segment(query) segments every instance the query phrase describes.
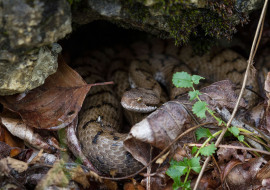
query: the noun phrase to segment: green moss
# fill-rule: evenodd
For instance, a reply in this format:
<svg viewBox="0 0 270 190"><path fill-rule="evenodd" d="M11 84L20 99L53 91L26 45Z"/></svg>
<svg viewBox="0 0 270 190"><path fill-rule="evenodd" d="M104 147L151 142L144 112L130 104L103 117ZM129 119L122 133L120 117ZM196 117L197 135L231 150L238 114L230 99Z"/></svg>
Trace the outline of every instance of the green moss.
<svg viewBox="0 0 270 190"><path fill-rule="evenodd" d="M136 22L140 24L144 23L146 19L150 16L149 9L141 3L133 0L124 0L120 3L122 3L124 10L126 10L129 15L128 16Z"/></svg>
<svg viewBox="0 0 270 190"><path fill-rule="evenodd" d="M130 15L130 19L135 19L136 22L140 23L144 23L148 18L152 16L149 10L158 14L158 15L162 15L169 28L169 32L171 37L175 38L176 44L187 43L189 40L189 36L198 34L197 28L200 27L205 36L208 36L212 38L218 38L225 37L230 39L232 35L236 30L235 28L236 24L235 20L243 21L243 23L247 22L247 16L240 13L235 9L235 0L214 0L202 1L199 5L193 4L186 0L123 0L122 2Z"/></svg>

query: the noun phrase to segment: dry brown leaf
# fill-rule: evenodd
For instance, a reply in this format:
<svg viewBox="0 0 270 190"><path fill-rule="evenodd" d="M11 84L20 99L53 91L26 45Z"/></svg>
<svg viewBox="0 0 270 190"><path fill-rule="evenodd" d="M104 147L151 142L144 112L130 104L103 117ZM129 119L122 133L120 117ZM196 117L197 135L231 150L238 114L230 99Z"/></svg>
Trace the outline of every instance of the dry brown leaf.
<svg viewBox="0 0 270 190"><path fill-rule="evenodd" d="M14 136L0 123L0 141L4 142L10 146L13 147L17 147L22 149L25 148L24 142L20 139L19 138Z"/></svg>
<svg viewBox="0 0 270 190"><path fill-rule="evenodd" d="M51 146L48 145L42 138L39 134L35 133L34 132L32 128L27 126L26 125L20 118L18 118L10 113L5 112L0 115L1 122L13 135L18 137L28 143L32 146L37 148L39 149L43 149L49 152L51 152L53 151Z"/></svg>
<svg viewBox="0 0 270 190"><path fill-rule="evenodd" d="M18 155L24 151L25 150L17 147L12 147L3 142L0 141L0 159L10 156L10 157L14 157Z"/></svg>
<svg viewBox="0 0 270 190"><path fill-rule="evenodd" d="M88 182L87 175L80 166L76 166L78 167L72 169L70 172L70 173L72 180L73 180L77 182L83 186L83 188L88 188L90 187L90 183Z"/></svg>
<svg viewBox="0 0 270 190"><path fill-rule="evenodd" d="M20 161L16 159L10 158L12 157L8 157L0 160L2 166L4 165L11 169L13 169L20 173L26 171L28 168L28 164L22 161Z"/></svg>
<svg viewBox="0 0 270 190"><path fill-rule="evenodd" d="M224 180L231 171L232 169L238 165L244 164L240 161L238 160L232 160L228 163L227 163L222 172L221 176L221 180L224 181Z"/></svg>
<svg viewBox="0 0 270 190"><path fill-rule="evenodd" d="M133 126L128 136L124 142L125 147L133 156L135 158L143 164L145 165L150 161L149 155L150 145L157 148L162 150L166 147L179 135L188 129L196 125L197 125L189 113L192 113L192 106L187 96L183 96L178 99L168 102L164 104L158 109L152 113L140 122ZM215 83L201 90L202 95L200 95L201 100L207 102L209 108L213 110L217 107L221 108L224 107L230 108L234 108L237 97L234 91L233 84L227 80L223 80ZM191 132L190 134L184 136L181 140L181 144L187 143L195 141L194 137ZM208 115L207 114L207 118L203 120L197 119L200 123L211 122L216 122L212 116ZM246 105L243 100L239 103L241 107L247 106Z"/></svg>
<svg viewBox="0 0 270 190"><path fill-rule="evenodd" d="M164 166L158 168L156 172L152 174L151 173L151 177L148 177L148 174L144 174L144 178L141 182L141 184L145 187L147 187L147 181L149 185L150 183L150 188L152 189L159 190L163 190L169 182L171 178L170 178L165 174L168 168L168 165L164 165ZM151 181L148 181L149 180Z"/></svg>
<svg viewBox="0 0 270 190"><path fill-rule="evenodd" d="M251 155L246 152L248 151L244 150L240 150L229 148L221 147L217 152L218 159L219 163L224 163L225 161L229 161L233 158L242 162L244 162L245 159L251 158ZM241 143L237 142L233 142L229 144L233 146L244 146Z"/></svg>
<svg viewBox="0 0 270 190"><path fill-rule="evenodd" d="M106 187L106 189L111 190L118 190L118 186L116 182L111 180L106 180L108 179L104 180L103 182Z"/></svg>
<svg viewBox="0 0 270 190"><path fill-rule="evenodd" d="M10 152L12 148L8 145L5 143L0 141L0 159L4 158L10 155Z"/></svg>
<svg viewBox="0 0 270 190"><path fill-rule="evenodd" d="M268 161L264 167L258 172L256 177L260 180L261 180L265 179L270 178L270 161Z"/></svg>
<svg viewBox="0 0 270 190"><path fill-rule="evenodd" d="M228 170L230 172L226 172L227 174L222 176L226 176L226 181L230 188L233 189L244 189L242 190L249 189L256 189L256 185L259 185L263 182L256 178L256 177L261 168L266 162L262 157L251 159L249 161L243 164L232 164L235 166L231 167L229 166L226 168L232 168Z"/></svg>
<svg viewBox="0 0 270 190"><path fill-rule="evenodd" d="M64 63L63 59L59 59L59 67L56 73L48 77L43 85L37 88L30 91L23 97L20 95L16 95L0 97L0 102L7 108L19 114L27 126L32 127L46 129L57 129L62 128L68 125L77 115L80 109L85 97L91 86L86 84L77 72L76 72Z"/></svg>
<svg viewBox="0 0 270 190"><path fill-rule="evenodd" d="M199 183L199 187L198 190L212 190L217 189L220 185L220 179L216 178L213 177L212 171L207 171L209 172L205 172L202 177ZM193 188L195 184L196 180L196 176L192 181L191 184L191 188Z"/></svg>
<svg viewBox="0 0 270 190"><path fill-rule="evenodd" d="M48 188L50 186L66 187L69 183L69 180L65 174L63 170L63 168L64 162L61 160L54 163L53 168L51 168L48 172L42 179L38 184L36 187L36 189L40 190L44 190Z"/></svg>
<svg viewBox="0 0 270 190"><path fill-rule="evenodd" d="M124 184L124 190L145 190L145 189L142 185L138 184L135 184L131 182L128 182Z"/></svg>

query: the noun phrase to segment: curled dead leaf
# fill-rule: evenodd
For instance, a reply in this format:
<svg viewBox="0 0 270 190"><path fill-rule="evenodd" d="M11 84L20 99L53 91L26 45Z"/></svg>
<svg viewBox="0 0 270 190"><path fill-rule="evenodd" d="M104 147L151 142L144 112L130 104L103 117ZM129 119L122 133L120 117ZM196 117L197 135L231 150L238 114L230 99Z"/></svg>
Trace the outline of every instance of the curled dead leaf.
<svg viewBox="0 0 270 190"><path fill-rule="evenodd" d="M1 116L0 116L2 124L9 130L9 132L15 136L16 136L23 140L32 146L37 148L47 150L48 152L52 152L53 151L52 147L47 144L42 138L39 134L35 133L34 132L32 128L27 126L20 118L14 117L10 115L1 114Z"/></svg>
<svg viewBox="0 0 270 190"><path fill-rule="evenodd" d="M20 173L26 171L28 167L28 164L22 161L20 161L16 159L10 158L12 157L8 157L0 160L2 166L5 165L9 168L12 169L13 169Z"/></svg>
<svg viewBox="0 0 270 190"><path fill-rule="evenodd" d="M213 123L217 121L211 116L208 114L206 119L202 120L198 118L195 120L191 113L192 113L192 106L190 103L189 99L186 95L175 100L167 102L140 122L134 125L131 130L124 142L125 147L132 155L132 156L143 164L145 165L150 161L149 155L150 145L161 150L168 146L175 138L188 129L196 125L197 125L197 121L204 123L210 122ZM234 108L237 97L234 91L234 87L232 83L227 80L223 80L206 87L201 90L202 95L200 95L200 99L207 102L209 108L213 110L217 107L221 108L224 107L230 108ZM181 139L180 144L182 144L195 141L193 133L188 133L190 134L186 135ZM240 102L240 106L242 107L246 106L245 101L244 103L243 98Z"/></svg>
<svg viewBox="0 0 270 190"><path fill-rule="evenodd" d="M270 161L269 161L262 167L264 168L260 168L262 169L258 172L256 177L260 180L264 180L265 179L270 178Z"/></svg>
<svg viewBox="0 0 270 190"><path fill-rule="evenodd" d="M225 167L231 169L224 169L228 171L230 172L223 172L223 178L224 180L226 176L226 181L230 188L233 189L256 189L256 184L257 186L261 185L261 181L257 178L256 177L261 168L266 162L262 157L251 159L249 161L243 164L236 164L240 162L238 161L233 161L232 164L230 162L229 165Z"/></svg>

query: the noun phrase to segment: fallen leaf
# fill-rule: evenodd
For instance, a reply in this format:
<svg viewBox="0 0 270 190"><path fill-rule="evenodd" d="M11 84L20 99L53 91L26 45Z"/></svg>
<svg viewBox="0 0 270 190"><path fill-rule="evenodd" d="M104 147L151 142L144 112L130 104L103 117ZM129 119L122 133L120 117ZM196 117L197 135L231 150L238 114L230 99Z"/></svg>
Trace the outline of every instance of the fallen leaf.
<svg viewBox="0 0 270 190"><path fill-rule="evenodd" d="M175 100L170 101L164 104L158 109L141 121L133 126L124 142L125 147L132 155L136 159L145 165L149 162L149 151L150 145L154 147L162 150L166 147L179 135L188 129L196 125L197 124L191 115L192 106L187 95L185 95ZM221 108L226 107L230 109L234 108L237 97L235 93L233 84L228 80L222 80L202 89L201 91L200 99L207 102L209 108L213 110L217 107ZM195 142L193 133L189 133L181 139L180 144ZM199 123L204 123L208 122L215 123L215 119L207 113L207 119L196 118ZM240 107L245 107L246 105L242 98L240 102Z"/></svg>
<svg viewBox="0 0 270 190"><path fill-rule="evenodd" d="M6 157L8 158L4 158L0 160L2 166L5 166L5 168L9 168L8 171L11 169L13 169L20 173L26 171L28 167L28 164L22 161L20 161L16 159L10 158L12 157Z"/></svg>
<svg viewBox="0 0 270 190"><path fill-rule="evenodd" d="M115 181L109 180L105 179L107 180L104 180L103 182L106 187L106 189L111 190L115 190L119 189L117 183Z"/></svg>
<svg viewBox="0 0 270 190"><path fill-rule="evenodd" d="M262 169L258 172L256 177L260 180L261 180L265 179L270 178L270 161L269 161L262 167L264 168L260 168Z"/></svg>
<svg viewBox="0 0 270 190"><path fill-rule="evenodd" d="M128 182L124 184L124 190L145 190L145 189L142 185L138 184L135 184L131 182Z"/></svg>
<svg viewBox="0 0 270 190"><path fill-rule="evenodd" d="M205 172L202 177L199 183L198 189L200 190L204 190L217 189L220 185L220 180L217 178L213 177L212 172L213 171L207 171L209 172ZM191 184L191 188L193 188L195 184L196 180L196 178L192 180Z"/></svg>
<svg viewBox="0 0 270 190"><path fill-rule="evenodd" d="M240 150L229 148L221 147L217 152L218 159L219 163L224 163L225 161L229 161L233 159L238 160L242 162L244 162L245 159L247 159L251 158L251 155L246 152L248 151L244 150ZM233 146L244 146L241 143L237 142L233 142L229 144Z"/></svg>
<svg viewBox="0 0 270 190"><path fill-rule="evenodd" d="M22 149L25 148L24 142L20 139L19 138L14 136L0 123L0 141L5 142L7 144L11 147L17 147Z"/></svg>
<svg viewBox="0 0 270 190"><path fill-rule="evenodd" d="M230 189L244 189L242 190L251 189L256 189L257 187L261 185L262 181L257 178L256 177L258 173L266 162L265 158L260 157L258 158L250 159L249 161L244 163L245 164L234 164L234 167L229 171L231 172L226 172L227 174L222 176L226 177L226 181ZM240 162L238 161L237 161L235 162Z"/></svg>
<svg viewBox="0 0 270 190"><path fill-rule="evenodd" d="M28 143L32 146L37 148L39 149L43 149L49 152L53 152L54 149L45 142L39 134L35 133L34 132L32 128L27 126L20 118L18 118L10 113L5 112L0 115L1 122L9 131L9 132L15 136L16 136Z"/></svg>
<svg viewBox="0 0 270 190"><path fill-rule="evenodd" d="M224 180L231 171L232 169L238 165L244 164L238 160L230 160L223 169L222 173L221 174L221 180L224 181Z"/></svg>
<svg viewBox="0 0 270 190"><path fill-rule="evenodd" d="M32 127L44 129L51 129L55 130L66 126L73 121L73 120L77 115L80 109L85 97L91 86L86 84L79 74L72 69L64 63L64 60L60 58L59 61L59 67L56 73L48 77L43 85L37 88L30 91L23 97L19 95L6 96L0 97L0 101L4 106L4 107L13 111L19 114L27 126Z"/></svg>
<svg viewBox="0 0 270 190"><path fill-rule="evenodd" d="M48 172L42 179L38 184L36 187L36 189L43 190L48 189L49 186L54 186L65 187L69 184L69 180L65 174L63 170L63 168L64 162L61 160L56 162L55 163L51 169Z"/></svg>
<svg viewBox="0 0 270 190"><path fill-rule="evenodd" d="M90 187L90 183L88 182L87 175L80 166L76 166L78 167L72 169L69 173L71 176L72 180L76 181L77 182L82 185L84 189L87 188L89 188Z"/></svg>

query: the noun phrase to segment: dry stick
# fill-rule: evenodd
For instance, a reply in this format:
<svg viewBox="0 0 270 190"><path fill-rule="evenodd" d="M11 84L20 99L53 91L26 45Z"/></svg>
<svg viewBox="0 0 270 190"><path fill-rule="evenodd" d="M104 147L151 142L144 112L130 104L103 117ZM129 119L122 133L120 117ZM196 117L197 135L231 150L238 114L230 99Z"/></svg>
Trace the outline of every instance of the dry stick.
<svg viewBox="0 0 270 190"><path fill-rule="evenodd" d="M151 171L151 165L153 164L150 164L147 168L147 184L146 188L147 190L151 190L151 175L150 177ZM152 156L153 148L151 145L150 152L150 159L152 159Z"/></svg>
<svg viewBox="0 0 270 190"><path fill-rule="evenodd" d="M181 134L176 138L164 149L152 160L145 166L141 169L139 170L135 173L128 176L121 177L117 178L106 177L100 176L102 179L117 180L121 180L129 178L131 178L136 175L137 175L145 169L154 162L167 151L169 150L171 146L175 143L181 138L190 132L198 128L199 127L210 124L212 124L210 121L209 123L205 123L197 125L187 130Z"/></svg>
<svg viewBox="0 0 270 190"><path fill-rule="evenodd" d="M216 147L222 148L220 147L225 148L238 149L250 151L253 151L268 155L270 155L270 152L254 148L243 147L241 146L225 145L219 145ZM200 144L188 144L188 146L195 146L199 147L202 145Z"/></svg>
<svg viewBox="0 0 270 190"><path fill-rule="evenodd" d="M248 63L245 74L243 82L239 96L237 102L235 106L232 114L231 117L226 126L227 127L223 129L215 144L216 148L219 145L223 137L231 123L235 115L237 110L244 91L247 80L248 75L250 68L252 62L254 57L254 51L255 53L259 43L260 42L257 42L259 32L262 28L261 25L263 25L262 21L263 21L265 16L268 0L265 0L265 1L261 14L253 41L250 54L249 57ZM201 178L207 165L210 160L210 158L212 157L208 156L204 163L202 168L196 181L195 185L193 189L196 190L199 184ZM262 33L260 31L259 40Z"/></svg>

